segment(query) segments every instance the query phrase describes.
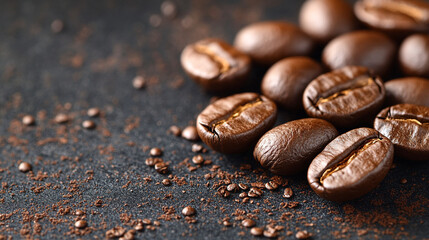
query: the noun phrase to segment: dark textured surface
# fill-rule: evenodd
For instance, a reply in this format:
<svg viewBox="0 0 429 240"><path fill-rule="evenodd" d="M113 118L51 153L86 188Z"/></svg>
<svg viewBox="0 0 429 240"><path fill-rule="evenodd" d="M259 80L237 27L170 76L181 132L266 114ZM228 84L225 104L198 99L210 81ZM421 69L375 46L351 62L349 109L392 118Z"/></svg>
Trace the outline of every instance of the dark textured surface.
<svg viewBox="0 0 429 240"><path fill-rule="evenodd" d="M178 2L179 16L171 20L161 16L159 8L161 1L0 1L0 158L0 234L19 240L22 227L30 229L30 238L59 239L67 237L91 239L105 237L105 231L115 226L127 226L120 218L121 213L132 214L132 219L145 218L155 220L163 214L162 207L172 206L180 217L183 206L195 206L197 223L189 224L183 219L160 220L161 224L155 231L147 230L136 234L137 239L248 239L251 235L232 215L238 208L250 213L259 208L257 226L264 226L272 219L285 228L279 235L292 240L297 230L308 230L318 239L349 238L380 239L425 239L429 236L428 212L428 163L411 163L395 159L395 166L376 190L358 200L340 204L320 199L309 187L304 176L288 178L295 197L289 200L282 197L284 187L272 192L264 191L263 197L254 199L254 203L236 203L238 192L225 199L218 196L212 186L218 179L204 180L203 175L210 172L211 166L204 166L192 172L178 163L195 155L191 150L191 143L166 133L172 124L183 127L193 122L197 115L208 103L212 96L201 91L197 85L184 75L179 63L180 52L186 44L207 37L220 37L232 43L234 35L242 26L259 20L284 19L296 22L300 1L216 1L215 5L204 1ZM187 184L180 186L176 183L169 187L158 184L164 177L143 163L150 153L141 149L145 146L164 148L164 161L170 162L171 174L186 180ZM226 156L210 151L204 157L210 159L223 171L233 174L243 164L251 163L254 169L259 167L249 154L242 156ZM76 217L71 214L60 215L59 208L84 209L89 226L84 232L74 231L73 225ZM103 110L103 117L94 119L98 129L90 131L81 128L81 122L87 118L86 109L96 106ZM139 91L132 88L131 81L136 74L141 74L149 81L146 89ZM264 173L241 170L246 174L232 182L255 182ZM30 162L39 180L32 179L32 174L18 172L19 160ZM52 119L59 112L69 113L73 118L71 122L63 126L54 123ZM52 34L50 23L57 18L64 20L66 27L61 34ZM37 115L37 126L24 128L20 121L24 114ZM281 111L278 124L301 116L294 113ZM152 14L158 14L162 19L161 25L155 28L148 23ZM293 201L299 202L299 207L282 209L279 204ZM218 223L225 217L231 217L232 227L225 227ZM99 197L106 206L94 207L94 201ZM89 179L88 169L94 171L93 179ZM182 27L190 21L194 20L190 28ZM55 138L49 143L40 142L49 138ZM145 182L144 177L152 177L152 182ZM252 81L259 81L260 77L257 73ZM59 137L67 140L60 144ZM169 198L163 198L169 193L173 195ZM274 213L269 217L268 208ZM40 180L44 172L47 177ZM136 123L132 130L130 123Z"/></svg>

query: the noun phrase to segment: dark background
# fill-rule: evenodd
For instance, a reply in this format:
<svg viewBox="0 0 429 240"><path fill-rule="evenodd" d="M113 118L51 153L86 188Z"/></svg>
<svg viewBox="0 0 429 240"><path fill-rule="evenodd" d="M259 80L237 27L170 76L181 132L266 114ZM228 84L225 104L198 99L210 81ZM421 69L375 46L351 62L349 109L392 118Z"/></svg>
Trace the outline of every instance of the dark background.
<svg viewBox="0 0 429 240"><path fill-rule="evenodd" d="M25 238L19 232L28 228L28 238L57 239L68 237L89 239L104 238L106 230L119 225L131 230L132 220L147 218L155 220L165 214L165 207L172 207L176 213L169 212L172 220L159 220L162 224L155 229L136 233L137 239L247 239L251 237L249 230L240 225L239 217L242 212L255 214L257 226L265 226L271 222L286 227L279 235L292 240L297 230L307 230L316 239L346 238L351 239L427 239L429 234L428 213L428 164L407 162L395 158L394 167L377 189L357 200L339 204L319 198L309 187L304 176L287 178L295 196L291 199L282 199L283 187L276 191L264 191L264 195L250 203L237 203L238 193L222 199L212 187L219 179L205 180L203 176L218 165L223 175L243 172L244 176L233 176L232 182L240 183L266 182L271 175L261 170L248 153L242 156L226 156L210 151L202 156L213 161L212 165L201 167L191 173L182 161L195 155L191 150L192 143L166 133L171 124L183 127L194 123L196 116L210 101L212 95L204 92L182 72L179 61L180 52L186 44L208 37L218 37L230 42L241 27L260 20L282 19L296 22L299 8L303 1L199 1L175 1L178 12L175 18L164 17L160 10L161 1L25 1L0 1L0 183L0 235L4 237ZM158 183L165 177L143 163L151 146L164 149L163 159L170 163L171 177L184 178L186 184L182 185L175 181L169 188ZM81 121L88 119L85 112L90 106L102 109L102 116L95 119L97 130L82 130ZM85 210L89 227L81 232L73 227L76 217L72 213L77 209ZM196 223L190 224L183 219L176 219L187 204L197 208ZM132 79L137 75L143 75L147 82L147 87L140 91L132 88ZM55 124L52 119L60 112L69 114L73 119L66 125ZM65 29L57 35L52 32L50 26L56 18L65 22ZM37 126L26 127L21 124L23 114L36 116ZM281 110L278 124L303 116ZM20 173L17 167L22 160L33 164L33 173ZM263 72L259 70L253 75L249 89L255 89ZM281 208L281 202L300 202L297 208ZM233 225L227 228L220 223L226 217L230 217ZM252 164L252 170L239 170L244 164ZM102 199L103 207L93 206L96 199ZM149 176L153 181L144 181Z"/></svg>

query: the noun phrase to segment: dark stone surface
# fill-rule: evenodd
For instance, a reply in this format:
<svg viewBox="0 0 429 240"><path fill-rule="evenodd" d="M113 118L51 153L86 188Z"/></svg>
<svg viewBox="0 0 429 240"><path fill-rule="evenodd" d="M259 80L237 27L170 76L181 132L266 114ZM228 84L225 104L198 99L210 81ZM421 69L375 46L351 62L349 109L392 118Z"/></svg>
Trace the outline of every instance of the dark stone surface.
<svg viewBox="0 0 429 240"><path fill-rule="evenodd" d="M205 93L183 73L178 60L181 51L186 44L207 37L220 37L232 43L235 33L245 25L259 20L282 19L296 22L299 8L303 1L215 1L175 1L178 5L178 16L173 19L162 17L160 10L161 1L0 1L0 183L0 235L21 239L20 229L29 228L29 237L44 239L81 238L87 239L104 238L106 230L116 226L132 227L121 221L121 213L132 214L131 219L146 218L155 220L164 213L162 207L171 206L179 217L184 206L194 206L196 223L190 224L183 219L160 220L161 224L155 231L147 230L136 234L136 239L251 239L250 231L242 226L233 214L238 209L251 213L258 208L257 226L265 226L272 219L285 228L279 235L292 240L297 230L307 230L317 239L349 238L379 239L424 239L429 235L428 212L428 163L411 163L395 158L395 166L377 189L361 199L346 203L334 203L319 198L309 187L304 176L290 177L288 186L295 192L292 199L282 199L284 186L273 192L267 191L252 203L235 203L239 193L233 193L228 199L221 198L212 187L219 179L204 180L203 174L209 173L213 165L204 166L192 172L178 163L194 156L190 142L166 133L170 125L186 126L194 121L197 115L209 102L212 95ZM246 176L231 180L237 183L266 182L270 179L259 179L270 174L239 169L241 164L251 164L253 169L259 168L249 153L239 156L226 156L211 151L202 155L227 173L244 172ZM143 163L150 151L143 151L144 146L163 148L163 159L170 164L171 174L185 180L187 184L181 186L175 182L170 187L159 184L165 177ZM69 214L62 215L59 209L69 207L73 211L80 209L85 210L88 229L77 231L74 227L76 216ZM86 110L90 107L99 107L103 113L100 118L93 118L97 125L95 130L82 129L81 122L87 119ZM133 89L132 80L139 73L147 79L147 87L141 91ZM69 113L73 120L64 125L55 124L52 120L58 112ZM65 22L64 31L58 34L51 33L50 24L56 18ZM35 178L18 170L20 160L32 163ZM281 111L278 124L301 117L303 114ZM20 120L27 113L36 117L36 127L24 127ZM257 90L263 69L255 72L247 90ZM151 27L149 18L157 14L162 21L159 27ZM299 207L282 209L280 203L299 202ZM231 217L232 226L226 227L218 223L225 217ZM97 207L93 204L97 198L102 199L104 207ZM152 182L145 182L144 177L151 177ZM171 192L171 198L164 198Z"/></svg>

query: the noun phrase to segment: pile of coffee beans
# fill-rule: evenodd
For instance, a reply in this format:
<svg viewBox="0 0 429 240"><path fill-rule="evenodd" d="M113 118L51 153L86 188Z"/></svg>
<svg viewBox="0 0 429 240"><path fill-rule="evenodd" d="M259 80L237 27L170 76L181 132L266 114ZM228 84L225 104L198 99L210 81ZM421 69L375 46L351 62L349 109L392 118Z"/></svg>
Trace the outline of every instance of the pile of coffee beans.
<svg viewBox="0 0 429 240"><path fill-rule="evenodd" d="M254 158L265 168L278 175L294 175L306 172L309 185L320 196L331 201L345 201L357 198L371 191L384 179L392 165L394 154L411 161L429 161L429 78L429 10L429 3L422 0L359 0L353 7L344 0L309 0L304 3L299 15L299 26L283 21L270 21L253 23L240 30L236 35L233 46L220 39L204 39L189 45L182 51L181 64L186 73L207 91L222 94L235 92L235 94L214 101L199 114L196 123L197 132L202 141L214 150L226 154L243 153L253 149ZM239 93L252 74L252 65L267 70L261 82L261 93L246 92ZM274 128L278 111L305 112L310 118L299 119L284 123Z"/></svg>

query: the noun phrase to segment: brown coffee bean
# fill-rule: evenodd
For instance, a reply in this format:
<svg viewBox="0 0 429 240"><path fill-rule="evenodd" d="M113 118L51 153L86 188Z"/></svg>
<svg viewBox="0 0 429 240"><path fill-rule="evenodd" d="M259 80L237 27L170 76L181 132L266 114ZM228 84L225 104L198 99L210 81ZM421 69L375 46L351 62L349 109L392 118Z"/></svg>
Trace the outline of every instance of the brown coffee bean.
<svg viewBox="0 0 429 240"><path fill-rule="evenodd" d="M162 182L163 185L166 186L170 186L171 185L171 181L168 179L163 179Z"/></svg>
<svg viewBox="0 0 429 240"><path fill-rule="evenodd" d="M196 141L200 140L200 138L198 134L197 130L195 126L188 126L183 130L181 134L182 138L183 138L190 141Z"/></svg>
<svg viewBox="0 0 429 240"><path fill-rule="evenodd" d="M377 116L374 122L374 128L389 139L395 145L395 155L397 154L403 158L413 161L429 161L429 107L409 104L399 104L383 109Z"/></svg>
<svg viewBox="0 0 429 240"><path fill-rule="evenodd" d="M259 137L274 125L277 114L277 109L275 103L265 97L255 93L242 93L220 99L206 107L199 115L197 119L197 129L202 141L216 151L227 154L240 153L245 151L256 142Z"/></svg>
<svg viewBox="0 0 429 240"><path fill-rule="evenodd" d="M361 0L355 3L355 13L359 20L373 28L384 31L389 34L396 37L403 37L414 32L425 32L429 31L429 3L421 0Z"/></svg>
<svg viewBox="0 0 429 240"><path fill-rule="evenodd" d="M181 130L179 127L173 125L173 127L172 125L169 129L169 132L173 134L175 136L180 136L182 131Z"/></svg>
<svg viewBox="0 0 429 240"><path fill-rule="evenodd" d="M306 57L289 57L291 58L286 58L279 61L269 68L262 81L261 88L263 95L274 101L284 108L293 110L302 109L302 96L306 86L314 79L323 73L321 65L310 58Z"/></svg>
<svg viewBox="0 0 429 240"><path fill-rule="evenodd" d="M227 91L239 89L246 81L250 72L250 58L222 40L218 39L205 39L189 45L183 50L181 57L181 63L183 68L188 75L205 89L209 91Z"/></svg>
<svg viewBox="0 0 429 240"><path fill-rule="evenodd" d="M254 198L260 197L263 193L259 188L253 187L252 187L247 194L249 197Z"/></svg>
<svg viewBox="0 0 429 240"><path fill-rule="evenodd" d="M263 167L278 175L291 175L300 173L306 170L308 166L315 156L322 151L325 146L339 134L333 125L323 119L307 118L289 122L272 129L263 135L255 146L253 157L260 162Z"/></svg>
<svg viewBox="0 0 429 240"><path fill-rule="evenodd" d="M256 225L256 222L254 220L250 219L244 219L242 222L242 224L243 226L248 228L252 227Z"/></svg>
<svg viewBox="0 0 429 240"><path fill-rule="evenodd" d="M306 111L309 116L324 119L330 122L334 125L341 128L351 128L360 125L364 122L374 118L375 115L381 107L385 96L385 91L383 83L380 77L374 75L365 67L349 66L321 75L310 83L305 90L303 96L303 104Z"/></svg>
<svg viewBox="0 0 429 240"><path fill-rule="evenodd" d="M278 188L278 184L277 183L273 181L268 181L270 182L265 183L265 188L268 190L276 190Z"/></svg>
<svg viewBox="0 0 429 240"><path fill-rule="evenodd" d="M106 232L106 237L109 239L113 238L117 238L121 237L125 234L126 230L126 229L120 226L116 226L118 227L115 227L107 231Z"/></svg>
<svg viewBox="0 0 429 240"><path fill-rule="evenodd" d="M270 65L285 57L296 56L305 56L310 54L313 47L313 43L311 39L297 27L292 23L277 21L269 21L265 22L260 22L249 25L239 31L236 36L234 42L234 46L239 50L249 55L255 62L266 65Z"/></svg>
<svg viewBox="0 0 429 240"><path fill-rule="evenodd" d="M252 229L251 227L250 233L255 236L261 236L263 234L264 230L263 228L259 227L253 227Z"/></svg>
<svg viewBox="0 0 429 240"><path fill-rule="evenodd" d="M264 237L270 238L274 238L278 237L278 232L277 232L273 230L264 230L263 233Z"/></svg>
<svg viewBox="0 0 429 240"><path fill-rule="evenodd" d="M89 120L85 120L84 122L83 120L82 126L86 129L93 129L97 126L96 125L93 121Z"/></svg>
<svg viewBox="0 0 429 240"><path fill-rule="evenodd" d="M77 216L81 216L85 215L85 212L79 209L75 211L75 215Z"/></svg>
<svg viewBox="0 0 429 240"><path fill-rule="evenodd" d="M24 173L25 173L32 170L32 165L26 162L23 162L19 164L18 169L20 171Z"/></svg>
<svg viewBox="0 0 429 240"><path fill-rule="evenodd" d="M65 114L59 113L61 114L56 115L54 121L59 124L67 123L69 121L69 117Z"/></svg>
<svg viewBox="0 0 429 240"><path fill-rule="evenodd" d="M429 34L415 34L406 38L401 45L399 51L399 59L400 65L402 70L405 75L412 76L429 77Z"/></svg>
<svg viewBox="0 0 429 240"><path fill-rule="evenodd" d="M143 223L137 223L134 227L134 228L136 231L140 231L144 230L144 227Z"/></svg>
<svg viewBox="0 0 429 240"><path fill-rule="evenodd" d="M344 34L339 36L328 43L323 51L322 58L324 64L332 70L353 65L366 67L372 70L379 75L385 75L391 72L393 60L395 59L396 49L394 42L382 33L368 30L361 30Z"/></svg>
<svg viewBox="0 0 429 240"><path fill-rule="evenodd" d="M146 81L143 76L136 76L133 80L132 84L135 89L143 89L146 85Z"/></svg>
<svg viewBox="0 0 429 240"><path fill-rule="evenodd" d="M227 227L232 226L232 223L228 220L224 220L222 223L223 225Z"/></svg>
<svg viewBox="0 0 429 240"><path fill-rule="evenodd" d="M300 26L304 32L320 43L325 43L339 35L355 30L358 25L357 20L354 15L352 7L344 0L308 0L302 5L299 16L299 20Z"/></svg>
<svg viewBox="0 0 429 240"><path fill-rule="evenodd" d="M238 184L238 185L240 189L244 190L244 191L248 189L249 188L248 185L241 183Z"/></svg>
<svg viewBox="0 0 429 240"><path fill-rule="evenodd" d="M177 12L177 7L175 3L171 1L164 1L161 5L161 13L166 17L172 19L176 17L178 10Z"/></svg>
<svg viewBox="0 0 429 240"><path fill-rule="evenodd" d="M95 117L99 116L100 112L101 111L97 108L90 108L89 110L88 108L87 115L90 117Z"/></svg>
<svg viewBox="0 0 429 240"><path fill-rule="evenodd" d="M196 153L199 152L204 152L205 150L203 146L199 144L193 144L192 147L192 152Z"/></svg>
<svg viewBox="0 0 429 240"><path fill-rule="evenodd" d="M429 79L413 77L405 77L407 78L402 78L391 80L385 83L386 99L386 105L390 106L393 105L405 103L425 106L429 108Z"/></svg>
<svg viewBox="0 0 429 240"><path fill-rule="evenodd" d="M202 156L201 155L197 155L192 158L192 162L195 164L200 165L204 163L204 160Z"/></svg>
<svg viewBox="0 0 429 240"><path fill-rule="evenodd" d="M230 183L227 187L227 191L231 192L235 192L238 191L239 188L237 184L233 183L231 185Z"/></svg>
<svg viewBox="0 0 429 240"><path fill-rule="evenodd" d="M191 216L196 214L196 210L192 207L190 206L186 206L188 207L183 208L182 213L185 216Z"/></svg>
<svg viewBox="0 0 429 240"><path fill-rule="evenodd" d="M159 148L158 148L154 147L156 148L151 148L149 154L153 157L157 157L162 155L163 153L163 151Z"/></svg>
<svg viewBox="0 0 429 240"><path fill-rule="evenodd" d="M291 198L293 196L293 192L291 188L287 188L284 190L283 197L286 198Z"/></svg>
<svg viewBox="0 0 429 240"><path fill-rule="evenodd" d="M22 123L27 126L30 126L35 124L35 118L33 116L29 115L25 115L22 119Z"/></svg>
<svg viewBox="0 0 429 240"><path fill-rule="evenodd" d="M87 225L87 221L83 220L79 220L75 222L74 226L77 228L81 229L86 228L88 224Z"/></svg>
<svg viewBox="0 0 429 240"><path fill-rule="evenodd" d="M241 198L244 198L248 197L248 194L245 192L243 192L239 194L240 199Z"/></svg>
<svg viewBox="0 0 429 240"><path fill-rule="evenodd" d="M155 169L158 173L163 174L167 174L169 171L168 166L167 164L163 162L158 162L160 163L156 163L154 166Z"/></svg>
<svg viewBox="0 0 429 240"><path fill-rule="evenodd" d="M305 231L298 231L295 235L296 238L299 239L307 239L311 237L311 234L304 230Z"/></svg>
<svg viewBox="0 0 429 240"><path fill-rule="evenodd" d="M155 164L162 162L164 161L160 158L147 158L145 161L145 163L146 165L151 167L155 166Z"/></svg>
<svg viewBox="0 0 429 240"><path fill-rule="evenodd" d="M311 163L307 173L307 178L311 187L319 196L332 201L344 201L357 198L367 193L376 187L384 178L390 169L393 161L393 145L390 140L374 129L366 128L358 128L345 133L339 136L329 143L325 148Z"/></svg>
<svg viewBox="0 0 429 240"><path fill-rule="evenodd" d="M146 225L151 225L152 223L153 222L149 219L144 219L143 218L142 223Z"/></svg>

